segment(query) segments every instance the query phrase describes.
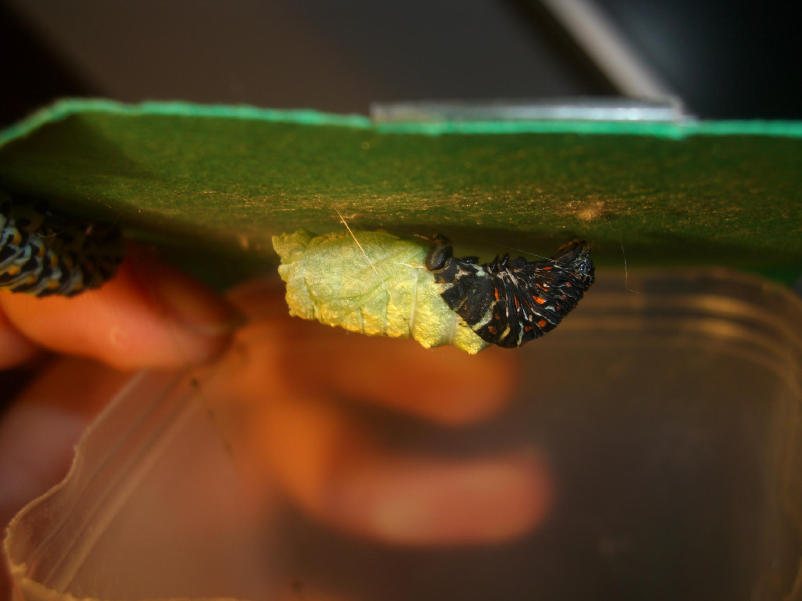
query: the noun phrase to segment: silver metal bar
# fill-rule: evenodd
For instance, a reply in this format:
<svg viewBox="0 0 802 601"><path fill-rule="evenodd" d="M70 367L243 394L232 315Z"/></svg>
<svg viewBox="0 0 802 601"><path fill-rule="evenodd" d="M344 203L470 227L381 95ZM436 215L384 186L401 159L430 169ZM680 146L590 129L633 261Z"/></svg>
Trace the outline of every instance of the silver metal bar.
<svg viewBox="0 0 802 601"><path fill-rule="evenodd" d="M419 101L392 103L373 103L370 108L370 116L376 122L432 122L455 121L533 121L548 120L677 122L688 119L679 102L670 99L661 101L646 101L623 98L573 98L569 99L531 100L451 101Z"/></svg>

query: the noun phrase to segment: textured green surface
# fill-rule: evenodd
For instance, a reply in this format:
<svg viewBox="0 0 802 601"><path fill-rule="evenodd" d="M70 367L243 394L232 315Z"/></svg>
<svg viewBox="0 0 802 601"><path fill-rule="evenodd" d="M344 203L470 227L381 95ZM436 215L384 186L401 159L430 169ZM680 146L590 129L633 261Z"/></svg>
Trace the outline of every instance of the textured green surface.
<svg viewBox="0 0 802 601"><path fill-rule="evenodd" d="M102 101L69 101L57 105L0 134L0 186L12 192L46 199L75 212L114 219L126 225L133 235L187 249L195 239L215 240L228 249L249 249L248 256L271 255L270 236L303 228L322 233L341 229L338 211L357 229L385 228L402 234L442 232L456 241L457 252L522 250L546 255L573 235L592 240L596 262L622 265L622 247L630 266L650 264L717 264L761 270L788 281L802 270L802 123L722 123L656 124L543 122L519 123L372 124L364 117L327 115L306 111L267 111L244 107L200 107L178 103L129 106Z"/></svg>
<svg viewBox="0 0 802 601"><path fill-rule="evenodd" d="M404 240L385 232L341 231L318 236L301 229L296 233L273 237L273 244L282 261L277 271L286 284L286 300L292 315L364 334L414 339L427 349L450 343L472 355L488 345L441 299L439 286L423 263L430 246L423 241Z"/></svg>

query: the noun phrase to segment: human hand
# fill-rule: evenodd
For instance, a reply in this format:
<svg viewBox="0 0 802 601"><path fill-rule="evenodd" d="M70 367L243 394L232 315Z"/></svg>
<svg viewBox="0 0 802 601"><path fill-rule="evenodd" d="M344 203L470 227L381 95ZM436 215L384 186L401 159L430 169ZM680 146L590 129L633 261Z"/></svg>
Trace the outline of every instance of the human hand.
<svg viewBox="0 0 802 601"><path fill-rule="evenodd" d="M73 455L73 448L85 427L131 376L131 371L146 368L176 368L205 361L221 353L243 318L237 310L209 290L159 261L144 249L131 247L116 276L102 287L71 298L57 297L40 298L0 290L0 370L21 365L36 369L36 376L0 418L0 524L4 525L26 503L46 491L65 475ZM0 568L0 601L9 593L3 582L5 570ZM62 354L54 357L47 350Z"/></svg>

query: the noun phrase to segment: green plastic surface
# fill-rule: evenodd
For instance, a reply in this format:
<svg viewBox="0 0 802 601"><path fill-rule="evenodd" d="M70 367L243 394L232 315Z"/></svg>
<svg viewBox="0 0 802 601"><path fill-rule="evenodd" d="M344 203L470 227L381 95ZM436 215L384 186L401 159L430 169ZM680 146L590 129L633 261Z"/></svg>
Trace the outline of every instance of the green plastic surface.
<svg viewBox="0 0 802 601"><path fill-rule="evenodd" d="M339 213L360 230L383 228L404 235L442 233L455 240L457 253L531 252L545 255L574 235L592 241L596 263L633 266L661 264L716 264L761 271L788 282L802 272L802 123L740 122L639 123L551 122L372 123L367 117L171 103L121 104L103 100L66 100L0 133L0 187L14 194L41 198L75 213L119 221L135 237L155 241L194 256L197 248L215 248L242 263L271 256L270 236L304 228L321 233L342 228Z"/></svg>

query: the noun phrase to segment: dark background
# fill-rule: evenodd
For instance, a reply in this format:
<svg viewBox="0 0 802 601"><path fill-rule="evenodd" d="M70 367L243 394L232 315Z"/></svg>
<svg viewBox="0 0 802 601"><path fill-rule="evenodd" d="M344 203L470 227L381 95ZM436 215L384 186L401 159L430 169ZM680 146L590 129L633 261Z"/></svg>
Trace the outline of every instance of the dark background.
<svg viewBox="0 0 802 601"><path fill-rule="evenodd" d="M59 97L71 95L105 96L122 100L177 99L209 103L244 103L273 107L308 107L328 111L366 113L370 102L424 99L550 98L583 95L614 95L618 91L537 0L408 0L399 3L370 0L232 0L140 0L133 2L102 0L0 0L0 82L0 127ZM704 118L802 118L799 23L789 2L597 0L596 4L638 56L684 102L689 112Z"/></svg>

